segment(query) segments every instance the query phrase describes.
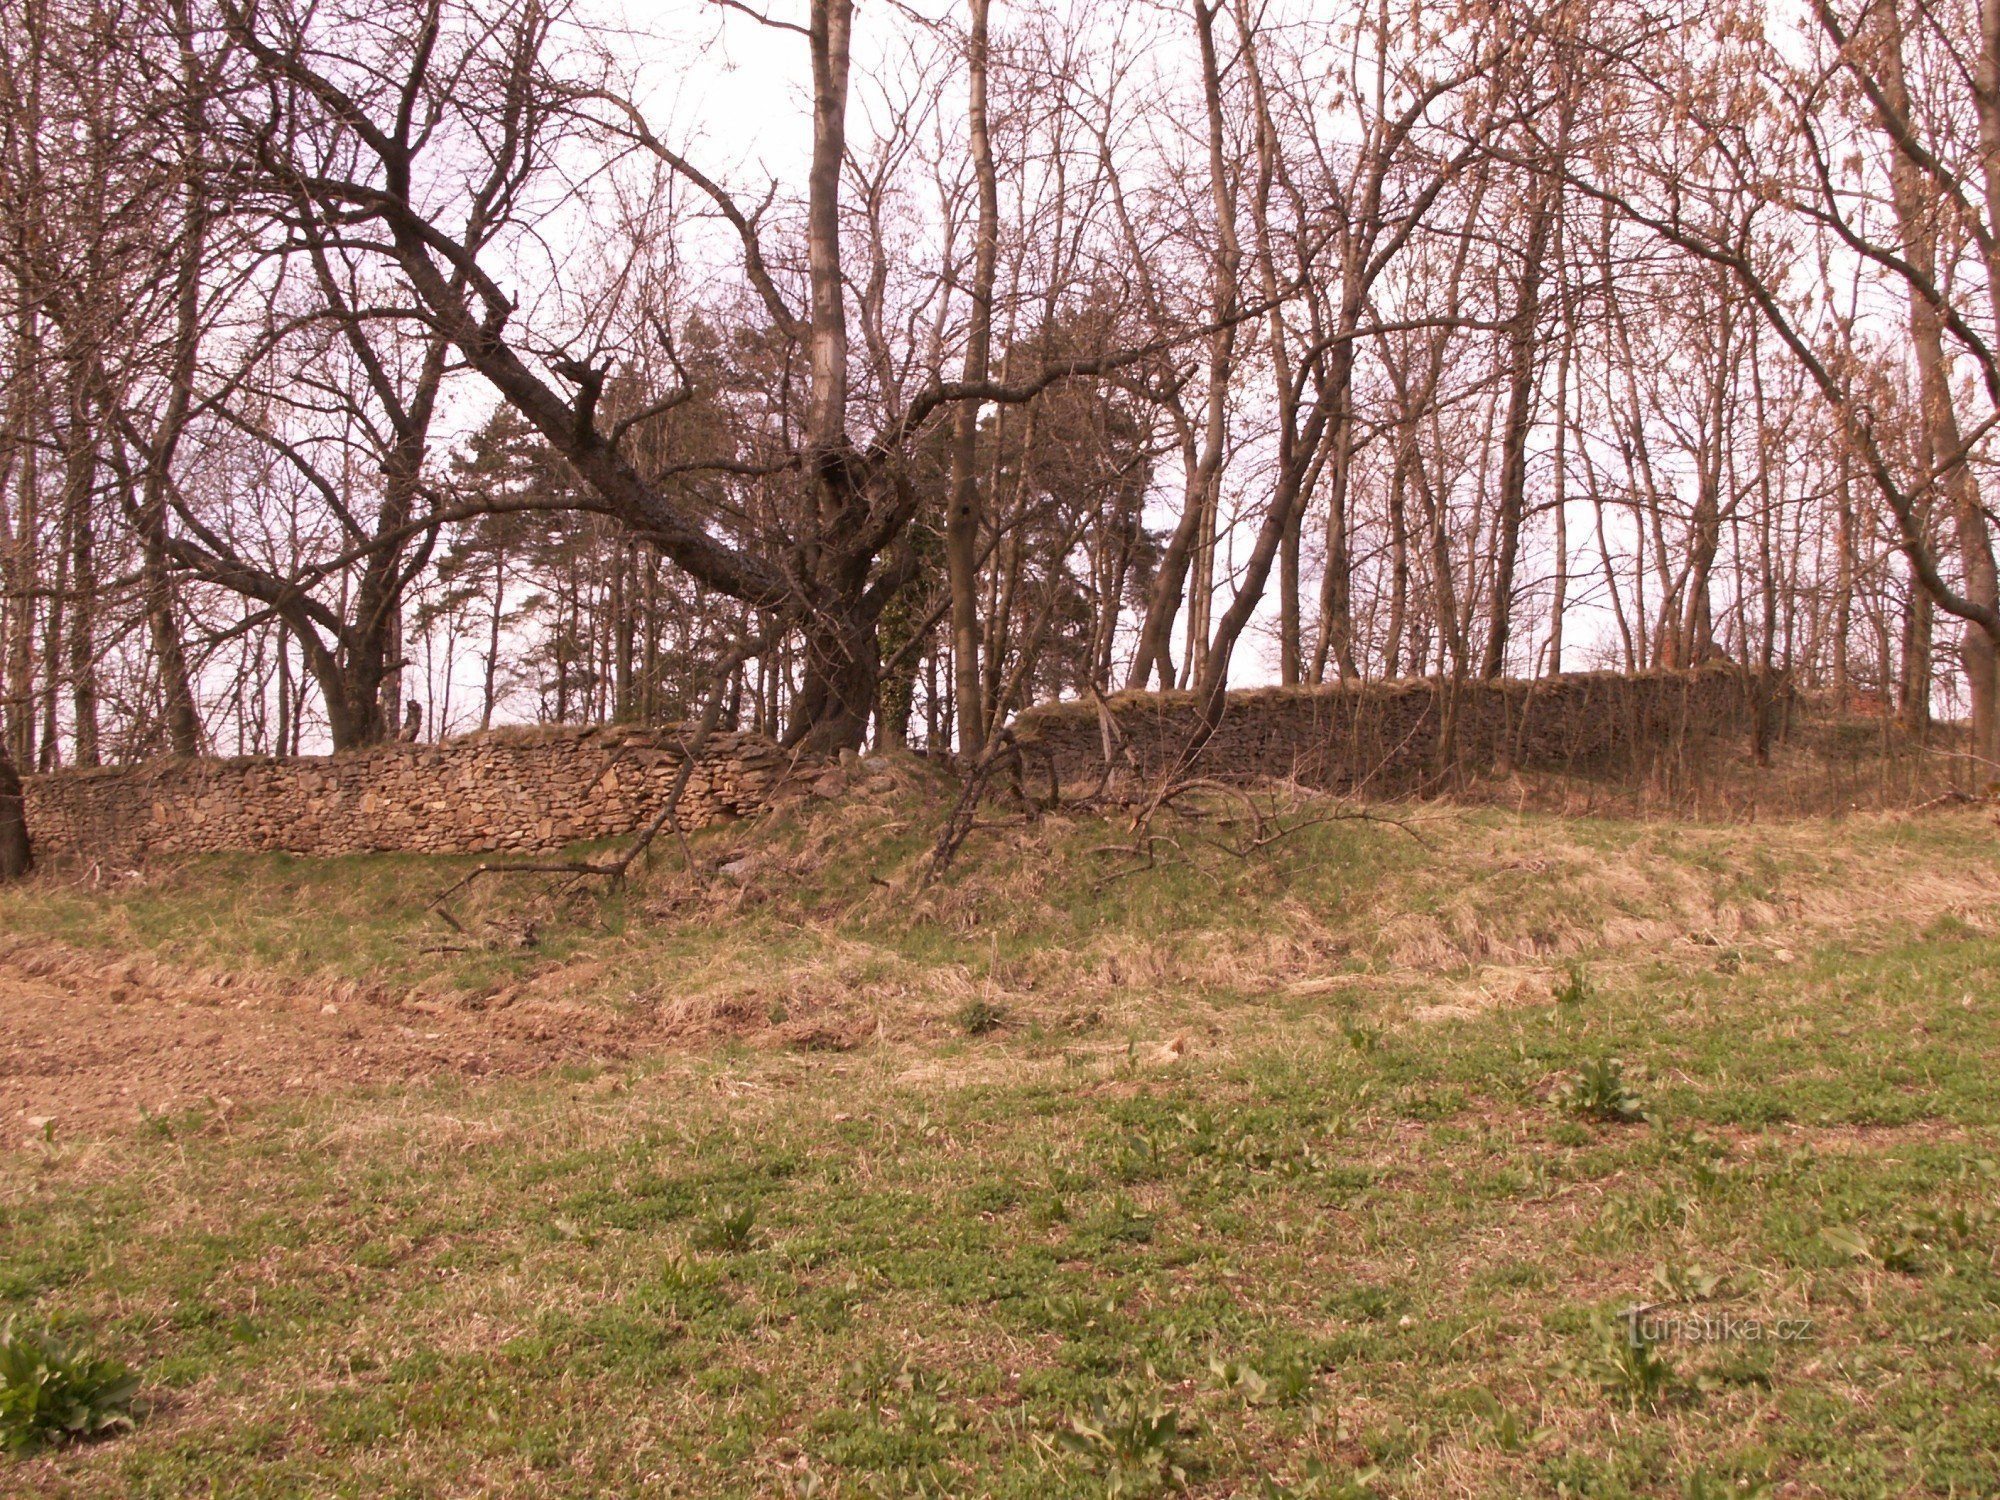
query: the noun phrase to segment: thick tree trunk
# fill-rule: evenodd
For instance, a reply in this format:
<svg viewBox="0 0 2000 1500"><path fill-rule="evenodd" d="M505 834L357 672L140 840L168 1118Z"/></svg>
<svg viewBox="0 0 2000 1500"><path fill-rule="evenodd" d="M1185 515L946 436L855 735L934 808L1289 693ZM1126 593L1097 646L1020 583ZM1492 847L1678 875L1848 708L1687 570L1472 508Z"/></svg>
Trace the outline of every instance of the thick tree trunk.
<svg viewBox="0 0 2000 1500"><path fill-rule="evenodd" d="M76 604L70 615L69 664L72 704L73 763L80 767L94 767L101 764L96 614L98 606L94 527L87 496L77 517L73 540L73 575Z"/></svg>
<svg viewBox="0 0 2000 1500"><path fill-rule="evenodd" d="M1942 465L1942 488L1951 510L1963 571L1963 599L1990 613L2000 606L1994 554L1976 475L1968 462L1955 407L1939 312L1913 285L1909 299L1911 331L1925 416L1926 466ZM2000 768L2000 644L1985 625L1965 620L1959 653L1968 679L1972 724L1972 753ZM1899 152L1891 166L1891 186L1905 256L1926 283L1936 276L1937 232L1923 169ZM1920 649L1922 673L1916 675L1906 665L1903 716L1916 727L1929 720L1932 599L1919 589L1912 598L1913 645ZM1898 16L1892 6L1883 13L1890 29L1883 55L1884 100L1895 114L1908 117L1909 101L1903 70L1903 40ZM1989 96L1980 108L1982 141L1989 153L1986 181L1989 209L2000 213L2000 173L1993 164L2000 149L2000 116ZM1981 83L1988 91L2000 83L1994 64L2000 53L2000 7L1988 0L1981 7L1983 51L1978 65Z"/></svg>
<svg viewBox="0 0 2000 1500"><path fill-rule="evenodd" d="M1389 514L1391 538L1391 593L1384 651L1384 676L1392 681L1402 675L1404 642L1407 626L1410 590L1410 563L1407 500L1411 440L1406 426L1397 437L1389 494Z"/></svg>
<svg viewBox="0 0 2000 1500"><path fill-rule="evenodd" d="M1836 492L1838 568L1835 590L1831 674L1835 700L1844 713L1850 705L1852 696L1849 640L1855 576L1854 508L1851 491L1850 463L1843 453Z"/></svg>
<svg viewBox="0 0 2000 1500"><path fill-rule="evenodd" d="M1569 376L1573 342L1566 332L1559 354L1555 396L1555 423L1551 512L1554 524L1553 578L1546 666L1548 675L1560 675L1563 669L1564 627L1569 587L1570 547L1567 519L1567 452Z"/></svg>
<svg viewBox="0 0 2000 1500"><path fill-rule="evenodd" d="M1185 481L1182 512L1156 573L1127 687L1142 690L1155 672L1161 691L1173 688L1172 640L1176 620L1185 601L1194 624L1186 666L1193 666L1195 634L1205 637L1207 624L1201 566L1212 566L1211 539L1213 503L1227 446L1229 383L1235 366L1237 286L1241 257L1223 106L1221 69L1215 44L1214 24L1221 8L1196 1L1194 13L1202 67L1208 136L1208 188L1216 217L1216 246L1211 264L1210 311L1214 326L1208 339L1205 406L1199 441L1186 421L1180 434ZM1190 572L1196 575L1189 599Z"/></svg>
<svg viewBox="0 0 2000 1500"><path fill-rule="evenodd" d="M37 757L32 768L46 773L61 766L62 760L59 732L59 690L64 666L62 648L68 629L68 603L73 593L70 566L72 555L72 516L60 515L56 543L53 588L44 624L40 678L44 685L39 704L41 727Z"/></svg>
<svg viewBox="0 0 2000 1500"><path fill-rule="evenodd" d="M1179 520L1164 550L1152 584L1136 650L1126 681L1127 690L1144 690L1156 674L1159 690L1166 691L1173 687L1174 671L1171 650L1174 627L1184 596L1196 533L1203 511L1200 479L1191 467Z"/></svg>
<svg viewBox="0 0 2000 1500"><path fill-rule="evenodd" d="M1961 642L1961 658L1970 684L1972 739L1972 753L1983 762L1979 774L1983 785L2000 785L2000 653L1977 626L1965 625Z"/></svg>
<svg viewBox="0 0 2000 1500"><path fill-rule="evenodd" d="M189 757L201 754L202 726L195 706L188 663L174 609L172 584L165 553L149 532L142 535L143 559L143 588L148 627L158 668L169 744L175 755Z"/></svg>
<svg viewBox="0 0 2000 1500"><path fill-rule="evenodd" d="M814 135L807 218L807 249L810 308L809 344L811 387L807 404L805 464L813 536L808 565L814 584L810 616L804 621L805 671L786 741L823 754L862 747L876 703L880 668L877 615L868 605L868 570L873 557L857 535L869 520L869 477L848 433L848 335L841 263L839 191L844 155L853 0L812 0L810 27L814 106Z"/></svg>
<svg viewBox="0 0 2000 1500"><path fill-rule="evenodd" d="M146 474L141 530L147 620L159 668L169 744L176 755L190 757L201 754L204 732L193 694L191 674L177 618L165 543L168 471L191 406L194 366L201 339L201 300L209 209L205 182L198 171L190 173L186 189L188 219L176 284L176 325L173 388L166 417ZM194 55L194 29L186 0L177 0L174 8L187 92L186 137L190 162L199 162L202 133L200 71Z"/></svg>
<svg viewBox="0 0 2000 1500"><path fill-rule="evenodd" d="M862 747L877 700L881 666L875 616L868 610L860 588L852 588L835 604L822 607L804 627L805 672L785 743L800 745L809 753L828 755Z"/></svg>
<svg viewBox="0 0 2000 1500"><path fill-rule="evenodd" d="M290 666L290 647L287 633L281 629L276 634L276 679L277 709L274 754L281 757L292 753L292 686Z"/></svg>
<svg viewBox="0 0 2000 1500"><path fill-rule="evenodd" d="M10 757L16 765L32 766L35 754L33 633L36 616L33 587L38 571L39 444L35 441L38 414L34 380L17 379L15 407L8 420L13 440L10 461L18 453L15 487L14 535L0 538L6 547L0 579L7 592L5 641L0 641L0 757ZM32 368L40 327L33 311L22 312L15 348L15 370L25 372ZM23 307L32 307L32 299L23 299Z"/></svg>
<svg viewBox="0 0 2000 1500"><path fill-rule="evenodd" d="M1728 401L1740 355L1734 340L1735 304L1730 300L1728 284L1724 282L1715 328L1715 365L1704 419L1705 427L1697 477L1697 492L1689 523L1687 565L1677 578L1663 566L1661 579L1679 608L1663 607L1660 626L1672 653L1671 666L1696 666L1716 655L1712 590L1715 567L1719 555L1724 515L1723 492L1725 448L1728 436Z"/></svg>
<svg viewBox="0 0 2000 1500"><path fill-rule="evenodd" d="M1935 608L1930 596L1918 587L1912 587L1903 622L1902 668L1897 687L1896 720L1901 727L1914 734L1922 735L1928 730L1931 718L1930 709L1934 676L1933 672Z"/></svg>
<svg viewBox="0 0 2000 1500"><path fill-rule="evenodd" d="M84 768L100 765L97 667L96 662L96 577L95 532L92 503L95 488L97 452L95 435L89 423L87 403L79 393L72 403L64 486L64 506L69 518L73 605L68 614L68 665L72 702L73 764Z"/></svg>
<svg viewBox="0 0 2000 1500"><path fill-rule="evenodd" d="M977 473L978 402L962 402L956 411L951 458L951 498L946 517L945 546L951 601L951 624L961 752L975 756L985 747L987 714L981 666L982 656L978 598L978 549L982 510ZM971 28L968 50L969 137L978 189L978 203L971 305L963 378L969 385L987 380L992 328L992 297L996 271L998 235L997 180L987 119L988 0L970 0Z"/></svg>
<svg viewBox="0 0 2000 1500"><path fill-rule="evenodd" d="M500 548L494 554L494 587L490 602L487 649L483 663L482 700L480 728L484 731L491 729L495 703L502 620L504 615L506 572L506 552ZM652 679L649 671L648 679L649 687Z"/></svg>
<svg viewBox="0 0 2000 1500"><path fill-rule="evenodd" d="M1968 620L1962 625L1961 658L1969 680L1974 754L1985 760L1984 774L1988 781L2000 780L2000 631ZM2000 0L1982 0L1980 7L1980 51L1975 71L1975 91L1988 228L2000 224ZM1967 599L1992 615L2000 615L2000 565L1996 565L1992 531L1976 486L1967 470L1968 481L1953 495ZM2000 264L1989 233L1987 292L1993 306L2000 310L2000 287L1993 274Z"/></svg>
<svg viewBox="0 0 2000 1500"><path fill-rule="evenodd" d="M334 751L353 750L378 743L389 737L389 727L383 716L383 675L378 661L361 660L329 671L320 669L315 661L315 675L322 692Z"/></svg>
<svg viewBox="0 0 2000 1500"><path fill-rule="evenodd" d="M1325 566L1319 592L1319 629L1308 680L1323 683L1330 664L1344 681L1360 677L1353 641L1351 557L1348 496L1353 454L1353 378L1356 345L1352 336L1359 323L1360 299L1351 287L1342 300L1342 339L1330 357L1325 399L1330 413L1332 452L1329 463Z"/></svg>
<svg viewBox="0 0 2000 1500"><path fill-rule="evenodd" d="M20 778L11 759L0 748L0 883L21 878L32 869L32 849L26 822L24 800Z"/></svg>
<svg viewBox="0 0 2000 1500"><path fill-rule="evenodd" d="M1488 679L1498 678L1505 668L1511 632L1517 562L1526 507L1527 446L1536 398L1535 361L1540 308L1540 292L1551 216L1549 190L1537 182L1531 207L1515 310L1509 334L1509 398L1503 430L1503 450L1499 486L1496 549L1490 627L1480 675Z"/></svg>
<svg viewBox="0 0 2000 1500"><path fill-rule="evenodd" d="M1229 666L1235 647L1261 599L1293 511L1305 504L1305 475L1295 466L1285 469L1245 565L1234 598L1217 625L1199 676L1193 680L1200 710L1197 744L1204 742L1220 722L1224 706ZM1326 437L1324 412L1310 419L1300 445L1315 447Z"/></svg>
<svg viewBox="0 0 2000 1500"><path fill-rule="evenodd" d="M613 720L628 721L636 716L636 699L633 669L636 653L637 610L630 599L635 548L629 542L619 542L612 556L609 606L612 618L612 639Z"/></svg>

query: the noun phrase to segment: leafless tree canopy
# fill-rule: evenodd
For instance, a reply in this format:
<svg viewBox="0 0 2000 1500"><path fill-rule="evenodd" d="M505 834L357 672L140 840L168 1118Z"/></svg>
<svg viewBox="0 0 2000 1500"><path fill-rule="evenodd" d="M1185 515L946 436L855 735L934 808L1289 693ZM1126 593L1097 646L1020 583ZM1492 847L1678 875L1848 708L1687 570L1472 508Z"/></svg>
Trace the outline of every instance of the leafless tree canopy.
<svg viewBox="0 0 2000 1500"><path fill-rule="evenodd" d="M1029 698L1178 686L1214 707L1231 681L1514 675L1738 658L1921 730L1937 712L1971 720L1973 754L2000 766L2000 629L1992 471L2000 409L2000 0L1327 7L1287 0L855 7L851 0L621 6L517 0L9 0L0 21L0 756L23 772L175 754L296 752L538 719L672 718L699 712L719 660L732 660L722 719L822 751L888 742L978 751Z"/></svg>

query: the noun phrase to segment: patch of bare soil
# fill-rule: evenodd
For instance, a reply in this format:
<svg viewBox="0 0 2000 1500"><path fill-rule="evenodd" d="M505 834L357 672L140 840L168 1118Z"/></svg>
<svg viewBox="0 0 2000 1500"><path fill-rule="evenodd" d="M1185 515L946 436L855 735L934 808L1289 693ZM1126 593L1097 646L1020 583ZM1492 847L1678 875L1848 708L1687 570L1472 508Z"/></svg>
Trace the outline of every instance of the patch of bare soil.
<svg viewBox="0 0 2000 1500"><path fill-rule="evenodd" d="M629 1051L629 1022L608 1011L522 1005L495 1013L475 1013L352 986L303 995L226 977L180 975L144 961L106 964L55 946L39 944L0 952L0 1142L12 1147L42 1138L51 1127L58 1135L97 1134L196 1109L222 1115L272 1100L419 1082L445 1075L518 1077L571 1061L622 1057Z"/></svg>
<svg viewBox="0 0 2000 1500"><path fill-rule="evenodd" d="M38 1142L51 1125L58 1136L101 1135L196 1109L220 1118L268 1101L414 1085L445 1077L520 1077L575 1063L612 1063L642 1055L701 1050L725 1038L765 1050L844 1053L884 1038L882 1019L844 992L821 997L804 985L789 986L783 1006L768 996L715 996L624 1009L575 997L591 966L559 963L523 985L465 1001L349 983L292 984L250 971L228 974L189 971L149 960L107 961L51 941L0 946L0 1149Z"/></svg>

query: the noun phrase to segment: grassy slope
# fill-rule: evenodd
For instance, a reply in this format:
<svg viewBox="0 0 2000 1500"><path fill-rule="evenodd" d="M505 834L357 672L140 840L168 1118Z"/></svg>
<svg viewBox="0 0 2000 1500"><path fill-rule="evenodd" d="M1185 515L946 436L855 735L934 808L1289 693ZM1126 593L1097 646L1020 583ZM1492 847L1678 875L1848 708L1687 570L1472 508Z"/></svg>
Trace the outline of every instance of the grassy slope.
<svg viewBox="0 0 2000 1500"><path fill-rule="evenodd" d="M1078 822L998 836L940 893L886 888L926 839L924 810L894 796L737 839L762 862L748 894L690 904L663 877L587 914L538 896L539 949L423 955L421 904L446 867L422 860L208 861L114 897L43 885L0 904L9 929L204 967L251 961L304 984L358 980L499 1004L520 991L657 1011L665 1024L747 1036L600 1075L392 1090L12 1154L0 1168L0 1303L88 1327L146 1367L155 1408L134 1437L0 1471L0 1487L92 1494L1133 1493L1178 1482L1201 1494L1701 1494L1982 1495L1999 1491L2000 856L1981 817L1715 829L1453 814L1406 833L1366 822L1312 827L1246 863L1219 854L1101 884L1117 829ZM1798 1343L1675 1344L1633 1357L1606 1316L1639 1301L1811 1323ZM1562 1108L1560 1083L1604 1057L1624 1059L1651 1121L1595 1124ZM874 1024L871 1044L837 1056L775 1046L803 1016ZM492 892L464 912L512 921L530 897ZM1584 965L1584 999L1550 998L1571 959Z"/></svg>

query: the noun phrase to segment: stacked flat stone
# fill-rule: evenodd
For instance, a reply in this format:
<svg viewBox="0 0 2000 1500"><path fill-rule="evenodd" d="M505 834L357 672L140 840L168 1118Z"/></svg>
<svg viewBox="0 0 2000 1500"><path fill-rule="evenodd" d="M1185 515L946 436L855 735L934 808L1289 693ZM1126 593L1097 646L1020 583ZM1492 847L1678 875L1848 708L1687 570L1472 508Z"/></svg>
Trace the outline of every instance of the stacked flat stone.
<svg viewBox="0 0 2000 1500"><path fill-rule="evenodd" d="M426 746L394 744L322 757L163 761L136 767L62 772L30 778L25 792L30 829L40 851L135 865L150 856L229 851L283 850L316 856L381 851L431 852L538 851L631 833L656 816L679 771L688 730L679 725L498 730ZM791 755L762 735L730 732L712 734L692 770L676 816L696 828L748 814L763 806L791 766Z"/></svg>
<svg viewBox="0 0 2000 1500"><path fill-rule="evenodd" d="M680 769L688 732L682 725L492 730L428 746L394 744L320 758L165 761L138 767L64 772L25 779L28 827L42 852L133 866L148 856L280 849L298 853L539 851L631 833L656 816ZM1561 769L1742 728L1775 702L1773 686L1726 662L1687 671L1575 674L1540 679L1450 683L1432 679L1232 693L1221 723L1194 766L1195 774L1238 783L1288 778L1327 790L1387 794L1425 783L1446 771L1507 765ZM1065 703L1030 709L1013 726L1025 756L1070 786L1104 783L1107 716L1119 767L1140 782L1173 763L1189 740L1196 707L1191 695L1130 693L1097 704ZM752 733L717 733L693 768L677 816L690 829L748 815L766 805L790 776L811 783L829 772Z"/></svg>

